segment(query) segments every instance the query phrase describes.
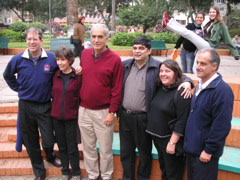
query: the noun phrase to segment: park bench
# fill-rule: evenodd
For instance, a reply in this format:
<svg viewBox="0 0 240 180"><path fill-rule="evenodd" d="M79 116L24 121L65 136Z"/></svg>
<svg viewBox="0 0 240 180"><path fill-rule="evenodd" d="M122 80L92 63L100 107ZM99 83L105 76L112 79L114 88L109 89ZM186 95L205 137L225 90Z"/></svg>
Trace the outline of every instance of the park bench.
<svg viewBox="0 0 240 180"><path fill-rule="evenodd" d="M3 48L3 54L8 54L8 44L10 40L10 38L0 37L0 48Z"/></svg>
<svg viewBox="0 0 240 180"><path fill-rule="evenodd" d="M70 38L51 38L50 41L50 51L55 51L61 46L68 46L72 48L72 49L74 48L73 44L70 44Z"/></svg>
<svg viewBox="0 0 240 180"><path fill-rule="evenodd" d="M170 48L167 48L164 40L152 40L151 43L151 49L154 50L160 50L160 55L161 57L161 52L162 50L166 50L166 55L167 57L167 53L169 49Z"/></svg>

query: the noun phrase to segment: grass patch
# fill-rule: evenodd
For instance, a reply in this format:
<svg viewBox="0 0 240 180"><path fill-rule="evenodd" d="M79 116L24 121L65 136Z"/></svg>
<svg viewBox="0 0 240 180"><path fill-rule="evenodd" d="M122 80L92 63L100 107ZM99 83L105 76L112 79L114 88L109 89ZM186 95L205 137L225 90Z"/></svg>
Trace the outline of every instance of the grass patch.
<svg viewBox="0 0 240 180"><path fill-rule="evenodd" d="M119 46L111 45L113 44L109 41L108 43L107 41L107 45L110 49L115 50L132 50L132 47L130 46ZM9 48L27 48L27 46L26 42L11 42L8 44ZM48 37L47 39L43 39L43 48L45 49L49 49L50 47L50 40ZM176 44L166 44L168 48L173 49L175 45Z"/></svg>

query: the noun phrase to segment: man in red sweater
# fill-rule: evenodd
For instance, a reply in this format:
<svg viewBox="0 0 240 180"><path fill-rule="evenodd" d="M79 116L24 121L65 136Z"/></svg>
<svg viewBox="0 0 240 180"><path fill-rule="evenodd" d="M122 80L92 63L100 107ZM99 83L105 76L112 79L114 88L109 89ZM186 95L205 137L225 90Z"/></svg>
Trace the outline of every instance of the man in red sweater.
<svg viewBox="0 0 240 180"><path fill-rule="evenodd" d="M80 96L81 100L79 112L79 125L81 132L85 166L88 173L89 179L97 179L100 171L103 180L111 179L113 171L113 157L112 152L113 130L114 126L113 122L115 113L119 108L122 97L123 66L120 57L110 50L106 45L108 38L109 31L105 24L95 24L91 30L91 40L94 48L88 48L83 51L81 56L82 76L82 84L80 92ZM100 169L99 171L98 158L98 154L96 150L96 142L97 140L100 148Z"/></svg>

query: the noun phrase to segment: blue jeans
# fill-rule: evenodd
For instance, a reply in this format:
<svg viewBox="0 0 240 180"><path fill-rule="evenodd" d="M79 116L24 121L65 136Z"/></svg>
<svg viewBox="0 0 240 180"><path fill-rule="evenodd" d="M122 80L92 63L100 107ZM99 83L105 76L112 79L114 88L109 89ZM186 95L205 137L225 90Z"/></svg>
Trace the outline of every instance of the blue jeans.
<svg viewBox="0 0 240 180"><path fill-rule="evenodd" d="M181 59L182 69L184 73L193 73L193 70L192 70L195 57L195 52L189 52L183 49L182 48L180 55Z"/></svg>

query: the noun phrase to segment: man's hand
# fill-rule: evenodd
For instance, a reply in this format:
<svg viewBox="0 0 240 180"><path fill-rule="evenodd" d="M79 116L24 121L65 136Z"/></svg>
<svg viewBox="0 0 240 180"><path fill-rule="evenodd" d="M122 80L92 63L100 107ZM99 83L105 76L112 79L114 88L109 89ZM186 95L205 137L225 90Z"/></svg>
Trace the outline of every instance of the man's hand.
<svg viewBox="0 0 240 180"><path fill-rule="evenodd" d="M212 156L211 154L208 154L203 150L199 158L199 159L201 162L205 162L206 163L210 161Z"/></svg>
<svg viewBox="0 0 240 180"><path fill-rule="evenodd" d="M104 121L104 124L108 126L110 126L113 122L115 117L114 114L110 113L108 113Z"/></svg>
<svg viewBox="0 0 240 180"><path fill-rule="evenodd" d="M179 91L181 88L184 88L183 92L181 94L182 97L184 95L185 100L186 99L191 97L192 96L191 89L191 83L189 82L184 82L181 84L180 85L178 88Z"/></svg>
<svg viewBox="0 0 240 180"><path fill-rule="evenodd" d="M75 74L77 75L81 75L82 73L82 67L81 66L77 66L76 68L75 66Z"/></svg>

